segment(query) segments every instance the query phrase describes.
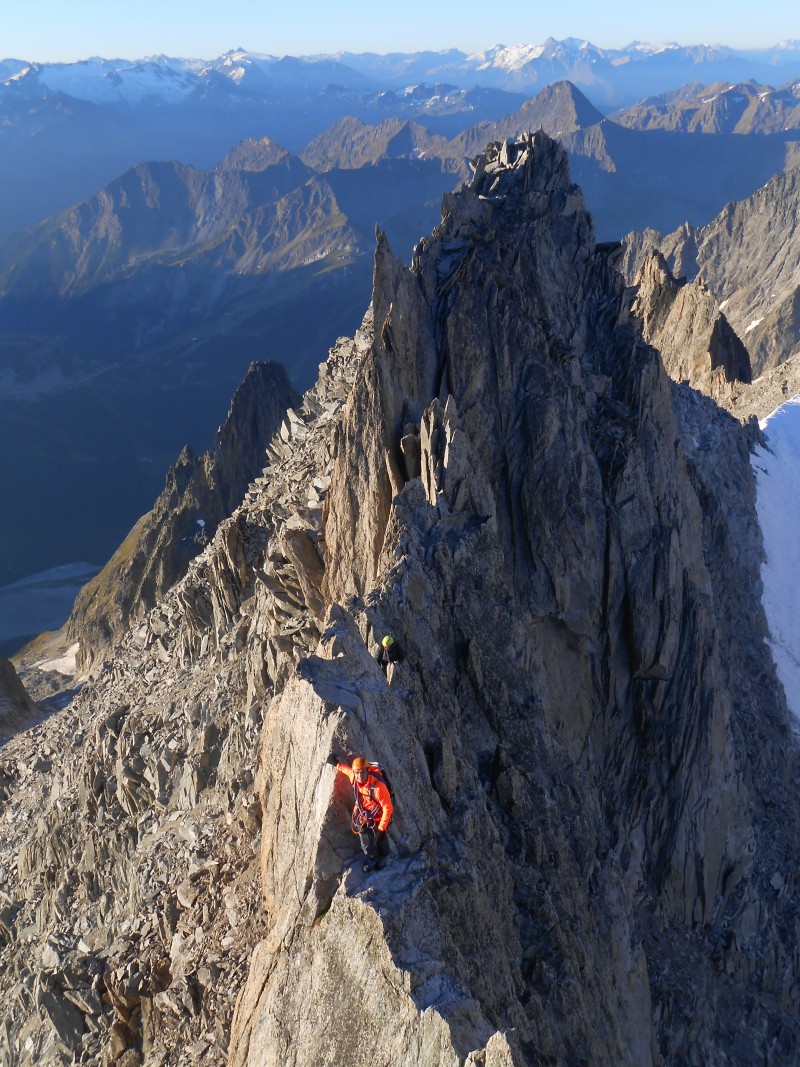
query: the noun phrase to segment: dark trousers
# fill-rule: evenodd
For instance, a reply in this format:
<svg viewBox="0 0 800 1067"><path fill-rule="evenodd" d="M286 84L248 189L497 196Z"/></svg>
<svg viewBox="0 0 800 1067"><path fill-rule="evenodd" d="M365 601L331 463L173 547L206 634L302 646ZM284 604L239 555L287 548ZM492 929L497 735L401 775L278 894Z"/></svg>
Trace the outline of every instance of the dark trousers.
<svg viewBox="0 0 800 1067"><path fill-rule="evenodd" d="M385 858L389 856L390 851L387 839L385 833L378 833L372 828L366 827L359 833L359 837L362 850L369 859L374 861L380 858Z"/></svg>

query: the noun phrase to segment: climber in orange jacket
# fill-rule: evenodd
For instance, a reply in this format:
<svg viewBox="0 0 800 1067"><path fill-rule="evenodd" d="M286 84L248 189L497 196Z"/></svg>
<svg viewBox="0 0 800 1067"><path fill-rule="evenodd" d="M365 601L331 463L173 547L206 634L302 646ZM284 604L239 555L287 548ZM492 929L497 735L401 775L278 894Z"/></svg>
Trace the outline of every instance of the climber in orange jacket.
<svg viewBox="0 0 800 1067"><path fill-rule="evenodd" d="M357 756L349 766L332 753L326 761L336 767L338 772L346 775L353 785L354 803L352 818L352 830L359 835L361 847L367 858L363 870L382 869L389 854L389 847L385 836L393 815L393 802L384 775L377 764L370 764L364 756Z"/></svg>

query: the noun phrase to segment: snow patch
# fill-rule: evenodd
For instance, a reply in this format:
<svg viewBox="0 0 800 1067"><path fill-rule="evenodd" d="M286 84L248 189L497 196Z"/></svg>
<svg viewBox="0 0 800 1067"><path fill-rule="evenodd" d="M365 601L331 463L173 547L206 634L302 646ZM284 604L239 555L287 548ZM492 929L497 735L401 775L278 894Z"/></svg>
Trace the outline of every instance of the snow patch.
<svg viewBox="0 0 800 1067"><path fill-rule="evenodd" d="M795 396L760 423L767 439L767 448L757 448L751 460L757 483L757 510L763 538L766 558L761 571L763 586L762 601L770 634L769 641L779 678L784 688L790 710L800 720L800 633L797 626L797 606L800 601L800 396Z"/></svg>
<svg viewBox="0 0 800 1067"><path fill-rule="evenodd" d="M24 67L23 69L14 74L3 82L3 84L7 85L17 81L25 77L30 71L30 67Z"/></svg>
<svg viewBox="0 0 800 1067"><path fill-rule="evenodd" d="M119 60L92 59L74 63L62 63L42 64L38 72L40 83L53 92L62 92L73 97L99 103L110 103L122 101L136 104L149 96L175 102L184 99L197 83L197 76L181 67L177 59L170 64L154 62L128 62Z"/></svg>
<svg viewBox="0 0 800 1067"><path fill-rule="evenodd" d="M647 55L658 55L670 51L678 50L680 46L676 43L654 43L638 42L634 45L633 50Z"/></svg>
<svg viewBox="0 0 800 1067"><path fill-rule="evenodd" d="M545 45L537 45L522 44L513 46L497 45L487 51L471 54L468 58L468 62L478 62L477 70L499 69L508 72L518 71L528 63L541 57L545 51Z"/></svg>
<svg viewBox="0 0 800 1067"><path fill-rule="evenodd" d="M745 329L744 332L746 334L753 330L763 321L763 317L752 320Z"/></svg>
<svg viewBox="0 0 800 1067"><path fill-rule="evenodd" d="M719 310L721 311L727 306L729 302L729 298L727 298L719 304Z"/></svg>
<svg viewBox="0 0 800 1067"><path fill-rule="evenodd" d="M79 642L75 642L65 653L62 657L39 662L35 664L38 669L47 672L56 672L68 676L74 676L76 672L76 659L79 648Z"/></svg>

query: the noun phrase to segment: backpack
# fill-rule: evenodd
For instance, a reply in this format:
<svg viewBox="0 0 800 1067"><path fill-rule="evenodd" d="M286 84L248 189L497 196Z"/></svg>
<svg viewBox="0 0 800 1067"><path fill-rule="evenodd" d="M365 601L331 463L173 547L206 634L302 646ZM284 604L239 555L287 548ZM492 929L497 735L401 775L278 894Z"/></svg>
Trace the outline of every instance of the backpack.
<svg viewBox="0 0 800 1067"><path fill-rule="evenodd" d="M394 805L394 794L390 779L378 762L374 761L369 761L369 772L386 786L392 798L392 802ZM372 791L374 787L370 787L370 793L371 799L375 799L372 795Z"/></svg>

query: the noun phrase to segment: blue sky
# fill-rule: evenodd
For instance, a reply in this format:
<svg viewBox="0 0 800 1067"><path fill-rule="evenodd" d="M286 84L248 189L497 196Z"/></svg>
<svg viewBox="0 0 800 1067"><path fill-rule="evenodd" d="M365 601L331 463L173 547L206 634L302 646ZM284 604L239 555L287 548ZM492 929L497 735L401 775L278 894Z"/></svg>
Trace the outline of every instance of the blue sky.
<svg viewBox="0 0 800 1067"><path fill-rule="evenodd" d="M385 52L454 47L475 52L496 44L541 43L548 37L580 37L603 47L621 46L632 41L727 44L733 47L765 47L785 39L800 39L800 17L787 0L705 0L671 0L642 4L635 10L630 2L574 0L561 4L539 4L526 0L503 0L495 5L472 4L465 0L405 0L401 3L381 4L371 0L345 0L344 4L310 0L227 0L126 0L3 0L0 28L0 56L38 61L69 61L94 55L129 58L158 53L210 59L235 46L272 54L310 54L343 50Z"/></svg>

